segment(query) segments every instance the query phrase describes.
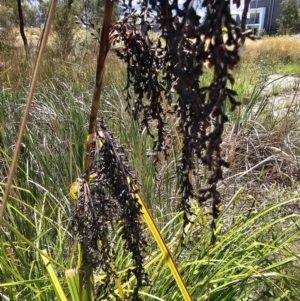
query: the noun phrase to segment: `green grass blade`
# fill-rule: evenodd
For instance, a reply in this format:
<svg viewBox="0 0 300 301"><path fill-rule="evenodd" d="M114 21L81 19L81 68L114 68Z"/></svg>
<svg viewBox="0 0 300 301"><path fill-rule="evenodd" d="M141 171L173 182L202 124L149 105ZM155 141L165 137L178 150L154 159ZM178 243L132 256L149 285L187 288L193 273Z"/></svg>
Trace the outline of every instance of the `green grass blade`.
<svg viewBox="0 0 300 301"><path fill-rule="evenodd" d="M156 241L165 259L168 264L172 274L182 294L183 300L187 301L192 300L187 288L184 283L175 263L171 253L168 248L163 239L156 225L151 216L149 211L146 206L146 205L141 196L140 193L135 193L135 196L140 204L142 209L143 217L148 227ZM136 187L130 178L131 177L127 177L128 184L133 186L134 190L138 191L137 187Z"/></svg>
<svg viewBox="0 0 300 301"><path fill-rule="evenodd" d="M79 294L79 279L78 274L75 269L70 269L65 271L65 275L66 279L69 289L71 295L72 301L80 301Z"/></svg>
<svg viewBox="0 0 300 301"><path fill-rule="evenodd" d="M65 270L65 268L63 265L56 261L51 258L47 253L42 250L38 248L29 240L24 237L18 230L13 228L6 220L3 220L3 225L5 225L5 227L9 228L9 230L13 232L20 240L26 242L27 244L41 255L46 258L53 263L62 269Z"/></svg>
<svg viewBox="0 0 300 301"><path fill-rule="evenodd" d="M41 254L42 259L50 277L50 280L55 291L57 298L61 301L67 301L66 295L65 295L57 277L49 259L44 256ZM47 253L47 252L44 248L43 253Z"/></svg>

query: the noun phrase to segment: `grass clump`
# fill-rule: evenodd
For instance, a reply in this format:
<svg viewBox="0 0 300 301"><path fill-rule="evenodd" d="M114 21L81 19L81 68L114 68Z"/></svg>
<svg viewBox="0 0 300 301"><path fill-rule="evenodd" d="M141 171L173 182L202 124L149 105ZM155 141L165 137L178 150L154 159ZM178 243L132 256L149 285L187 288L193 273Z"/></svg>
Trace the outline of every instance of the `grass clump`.
<svg viewBox="0 0 300 301"><path fill-rule="evenodd" d="M223 108L232 123L224 125L222 154L233 166L224 172L224 179L216 185L225 200L218 208L221 213L215 220L215 244L209 244L212 239L210 205L200 206L195 197L190 203L192 223L185 225L175 201L180 197L180 177L177 167L182 153L179 147L184 141L177 131L180 120L176 115L166 114L168 153L167 158L161 157L155 172L153 147L157 137L147 135L146 128L141 127L143 120L139 117L133 120L126 109L126 66L118 60L114 54L108 56L101 105L106 125L120 141L117 146L114 141L103 149L97 143L102 136L97 130L91 154L95 155L90 174L99 173L83 186L77 203L68 196L70 186L84 169L85 150L84 145L87 135L87 119L89 112L95 60L92 53L87 53L90 59L64 61L51 54L45 62L34 100L22 148L13 190L10 199L0 245L0 293L3 300L54 300L74 300L78 297L80 273L80 260L83 249L78 245L70 227L71 212L84 213L90 202L108 191L112 193L105 203L116 206L104 211L101 237L93 236L95 249L102 250L97 258L85 251L92 263L97 263L91 275L96 292L90 296L99 300L117 300L133 293L143 300L182 300L182 295L165 263L165 254L159 252L150 232L138 214L123 227L135 190L126 191L128 209L123 211L117 202L120 191L114 192L111 181L125 177L121 170L118 156L111 156L117 148L126 150L128 162L142 184L138 192L145 200L172 255L192 300L299 300L298 258L299 218L298 174L299 136L298 107L287 106L283 115L279 113L270 96L263 93L266 75L275 71L270 61L284 59L273 48L268 64L261 64L255 74L255 53L264 55L264 46L250 51L250 44L245 46L245 64L249 66L247 74L239 66L233 87L239 92L237 96L244 104L232 113L225 103ZM0 96L2 129L0 137L0 188L2 193L10 164L28 82L18 80L17 72L29 73L30 63L23 69L11 61L11 67L5 73ZM122 231L130 235L130 225L137 221L139 234L148 242L147 254L140 263L140 272L147 274L152 286L137 289L134 251L125 252L129 244L122 239ZM99 214L102 202L98 202L84 223L93 225L81 233L82 239L90 237L99 226L94 224L93 214ZM202 167L192 183L197 189L203 187L208 177L208 168ZM212 78L210 71L205 71L204 84ZM266 47L275 46L266 37ZM112 224L106 213L111 214L116 223ZM75 274L76 279L72 285L68 279ZM99 261L103 261L109 265L98 267ZM105 254L112 260L106 261L100 255ZM150 122L149 128L154 130L156 123ZM188 235L182 237L183 228ZM91 188L90 194L83 191ZM134 106L134 99L128 103ZM119 166L112 171L114 164ZM253 55L248 57L247 50Z"/></svg>

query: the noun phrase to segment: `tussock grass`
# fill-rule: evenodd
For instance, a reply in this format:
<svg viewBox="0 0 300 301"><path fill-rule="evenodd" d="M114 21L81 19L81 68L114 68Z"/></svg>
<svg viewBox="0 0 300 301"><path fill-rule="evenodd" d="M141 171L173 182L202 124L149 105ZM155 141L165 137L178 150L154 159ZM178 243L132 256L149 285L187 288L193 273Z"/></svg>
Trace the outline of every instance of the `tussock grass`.
<svg viewBox="0 0 300 301"><path fill-rule="evenodd" d="M262 94L262 89L266 82L266 74L274 72L272 61L296 60L298 54L293 49L277 48L277 43L296 48L297 38L273 37L247 44L243 54L245 62L237 70L236 88L244 105L231 115L224 138L223 149L232 164L220 186L224 199L222 213L217 222L217 243L210 247L209 211L192 203L195 216L183 246L179 237L182 230L180 214L176 213L173 201L178 195L178 181L175 168L178 158L177 137L169 123L173 143L170 159L161 162L155 179L151 149L154 140L139 130L139 120L133 121L125 109L123 92L125 69L112 53L108 58L101 109L108 125L127 150L130 164L142 184L141 191L178 265L179 270L194 300L299 300L299 183L299 142L300 127L297 106L284 115L276 115L270 97ZM68 196L69 187L81 173L85 153L84 144L87 134L87 120L94 82L95 56L93 52L86 52L86 56L71 58L67 61L59 60L50 49L42 69L41 79L37 88L19 162L14 192L10 198L6 225L0 245L0 293L3 300L55 300L56 294L42 260L45 248L68 301L71 295L63 276L65 270L75 268L78 250L69 229L70 213L75 204ZM19 125L31 64L22 60L22 53L13 48L12 53L1 52L0 131L0 196L3 190ZM181 300L181 296L150 234L145 230L150 246L150 252L145 265L154 286L143 291L143 300ZM123 245L116 228L115 240L118 274L121 279L132 264L129 256L124 256ZM106 277L102 270L97 270L95 277L96 287ZM262 44L265 40L269 51L270 58L264 64L257 59L268 54ZM134 282L132 278L122 289L126 292L133 290ZM177 117L172 117L175 125Z"/></svg>

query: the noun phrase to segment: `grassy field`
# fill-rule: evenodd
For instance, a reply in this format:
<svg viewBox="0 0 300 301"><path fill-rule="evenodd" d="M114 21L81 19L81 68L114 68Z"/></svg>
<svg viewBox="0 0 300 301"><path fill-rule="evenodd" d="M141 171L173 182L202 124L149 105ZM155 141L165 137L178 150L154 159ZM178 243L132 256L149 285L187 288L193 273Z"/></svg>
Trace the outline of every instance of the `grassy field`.
<svg viewBox="0 0 300 301"><path fill-rule="evenodd" d="M106 71L100 114L111 130L124 146L132 169L141 183L141 191L159 228L173 255L193 300L300 300L299 247L300 228L299 207L300 105L294 104L293 109L285 108L282 114L276 114L272 101L273 93L263 93L269 74L278 73L299 75L300 39L288 37L264 37L259 41L247 43L243 49L241 63L234 72L236 80L235 86L242 104L234 113L229 112L230 122L226 127L223 145L224 156L231 162L231 168L225 171L224 180L219 184L223 199L221 214L217 221L217 242L213 245L209 244L211 236L209 206L199 207L196 202L192 204L195 212L194 223L190 225L185 245L181 244L182 221L175 204L178 194L178 179L176 173L176 166L179 154L174 132L171 157L160 163L156 176L151 153L153 139L140 130L140 120L134 121L126 110L123 89L126 83L126 69L113 53L109 55ZM0 243L0 300L58 300L54 285L43 259L46 252L68 300L74 300L64 276L65 271L77 267L78 247L71 226L70 215L76 203L68 196L70 185L82 174L85 151L84 144L86 139L96 64L96 44L89 51L81 50L67 58L57 56L51 45L47 50L24 139ZM28 89L33 60L25 61L22 47L9 46L0 50L1 111L0 150L0 195L4 189ZM145 226L146 235L149 239L149 252L145 266L153 285L143 291L143 300L182 300L180 293L149 231ZM119 276L123 277L132 264L129 254L125 253L120 236L115 237L116 266ZM106 274L100 269L95 272L95 285L100 286ZM134 283L133 279L122 287L126 293L133 289ZM202 80L204 84L211 75L208 69ZM290 91L296 97L298 89ZM279 94L288 91L275 91Z"/></svg>

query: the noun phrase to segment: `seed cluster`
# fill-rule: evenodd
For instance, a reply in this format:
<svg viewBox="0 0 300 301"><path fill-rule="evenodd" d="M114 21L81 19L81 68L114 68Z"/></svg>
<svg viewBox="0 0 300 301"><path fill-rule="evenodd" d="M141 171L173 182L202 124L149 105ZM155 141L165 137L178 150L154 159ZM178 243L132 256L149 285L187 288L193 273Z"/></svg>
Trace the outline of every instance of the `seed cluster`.
<svg viewBox="0 0 300 301"><path fill-rule="evenodd" d="M187 0L180 6L177 0L149 0L150 9L142 3L140 13L131 8L131 2L124 0L123 5L125 12L125 18L114 26L114 31L118 33L117 41L122 41L124 47L116 53L127 65L127 101L134 117L141 115L144 126L152 133L154 123L157 139L154 148L156 152L165 152L164 144L166 133L166 111L163 105L162 94L164 94L172 113L176 115L179 119L178 129L182 137L182 144L180 164L178 169L181 179L181 207L185 210L184 223L188 223L190 213L190 200L195 199L202 203L210 200L212 204L212 214L215 219L219 215L218 206L221 200L217 187L217 183L222 177L222 168L230 165L221 157L221 150L222 136L224 125L228 120L222 109L225 101L229 100L233 111L239 103L236 99L236 92L228 87L228 83L234 85L234 79L230 71L239 61L238 51L247 37L254 39L250 31L243 33L230 14L230 1L222 0L205 0L200 4L206 11L205 17L201 18L197 12L197 1ZM151 21L159 24L160 34L156 40L149 43L149 39L136 28L136 23L150 25ZM209 172L206 187L196 190L191 179L201 176L199 170L203 172L205 167ZM201 86L200 81L206 67L213 68L213 75L210 84L206 86ZM132 97L128 88L132 85L135 96L133 104L131 109ZM238 0L235 5L239 6Z"/></svg>
<svg viewBox="0 0 300 301"><path fill-rule="evenodd" d="M123 150L119 143L106 128L102 122L98 122L98 131L91 138L91 149L90 156L91 162L89 183L82 182L77 197L77 205L73 214L73 223L79 238L80 243L83 251L83 266L88 267L92 270L100 266L107 276L97 292L106 299L112 296L118 297L114 293L115 288L116 270L114 266L116 260L114 252L117 234L114 228L120 225L121 229L121 235L125 242L124 249L130 252L133 262L134 267L128 270L126 277L127 282L131 276L135 276L136 282L131 300L141 300L138 294L139 289L149 282L146 274L143 265L147 243L143 235L143 231L141 223L141 208L135 196L135 177L130 171L123 154Z"/></svg>

